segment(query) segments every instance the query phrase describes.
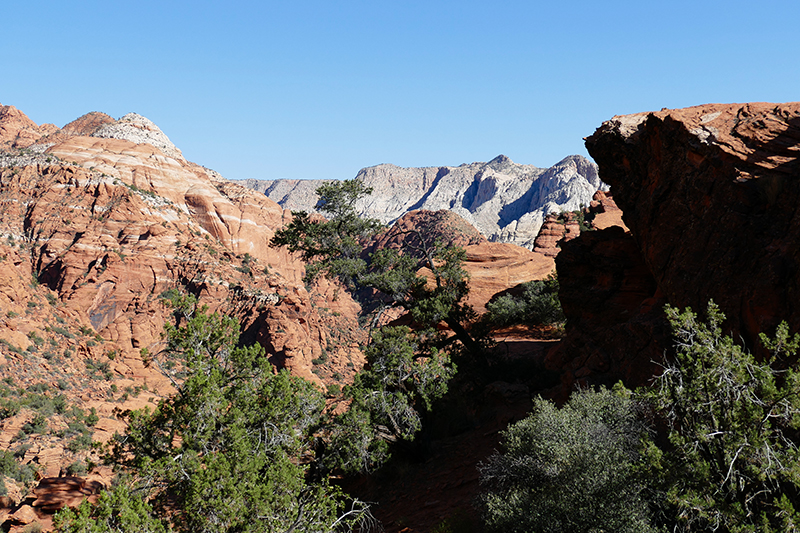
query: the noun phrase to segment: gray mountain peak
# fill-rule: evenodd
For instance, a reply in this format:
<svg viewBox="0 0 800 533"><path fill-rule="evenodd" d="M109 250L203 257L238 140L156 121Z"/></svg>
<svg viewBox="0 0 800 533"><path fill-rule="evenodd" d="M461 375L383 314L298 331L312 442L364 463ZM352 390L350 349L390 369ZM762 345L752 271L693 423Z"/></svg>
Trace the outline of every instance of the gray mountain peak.
<svg viewBox="0 0 800 533"><path fill-rule="evenodd" d="M390 223L409 211L423 209L434 211L445 209L455 212L472 224L491 241L508 242L531 248L546 215L551 212L577 210L582 205L588 205L597 189L608 189L599 179L596 164L579 155L569 156L548 169L515 163L505 155L499 155L487 163L473 163L456 166L405 168L389 164L382 164L362 169L356 176L375 191L358 205L362 214ZM261 191L287 209L313 211L317 201L315 190L324 180L245 180L246 186Z"/></svg>

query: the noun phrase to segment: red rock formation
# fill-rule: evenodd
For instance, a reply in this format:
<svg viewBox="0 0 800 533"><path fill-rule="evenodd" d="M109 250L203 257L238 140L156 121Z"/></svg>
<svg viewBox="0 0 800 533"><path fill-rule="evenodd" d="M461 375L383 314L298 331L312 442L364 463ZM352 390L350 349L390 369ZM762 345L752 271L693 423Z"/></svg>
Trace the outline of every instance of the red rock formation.
<svg viewBox="0 0 800 533"><path fill-rule="evenodd" d="M604 312L585 296L596 288L571 292L567 286L561 298L570 321L582 324L586 346L568 334L567 343L573 342L576 350L605 354L597 368L609 375L625 375L624 366L644 365L660 356L672 341L656 332L664 328L652 325L654 340L637 344L643 348L632 352L624 336L603 336L609 326L626 328L641 317L656 294L674 306L703 310L712 298L727 316L726 329L758 352L757 334L763 331L772 333L780 320L787 320L794 331L800 329L800 248L800 214L796 208L800 200L800 103L780 104L757 103L753 104L714 104L683 109L614 117L585 140L588 150L600 167L600 177L609 184L632 238L620 231L606 236L602 247L587 234L574 243L582 248L569 257L558 257L562 284L577 261L594 264L604 249L625 249L631 265L639 261L652 278L653 291L645 284L625 297L626 305L615 305ZM605 286L627 269L614 268L592 284ZM636 279L644 281L645 276L637 273Z"/></svg>
<svg viewBox="0 0 800 533"><path fill-rule="evenodd" d="M560 286L559 296L567 319L565 335L561 343L548 353L544 363L548 369L562 372L562 393L567 394L573 389L575 381L590 378L592 382L604 382L610 385L622 378L629 384L641 384L654 374L653 363L660 348L655 339L663 339L666 334L665 324L659 319L664 300L658 297L655 281L643 261L633 237L619 226L602 230L582 233L580 237L564 244L556 260Z"/></svg>
<svg viewBox="0 0 800 533"><path fill-rule="evenodd" d="M291 215L264 196L224 180L214 172L182 159L176 149L170 157L152 145L118 138L98 138L84 136L111 123L105 114L89 114L57 131L37 126L15 108L4 108L0 126L7 153L0 155L8 166L0 167L0 292L0 361L20 388L43 382L54 389L60 379L70 400L86 410L96 407L100 420L95 427L94 440L105 441L125 426L113 410L141 408L154 398L171 392L169 381L154 368L145 366L140 351L159 352L163 325L171 313L158 297L167 289L178 288L195 294L212 309L240 319L245 342L262 342L275 364L318 383L348 380L363 363L359 346L365 335L354 318L359 307L342 288L323 280L308 290L302 281L304 264L284 250L267 246L274 231L288 220ZM34 435L24 461L36 461L43 474L52 475L76 459L54 435ZM16 416L3 420L0 441L4 448L32 414L23 410ZM85 362L107 365L111 379L91 380ZM49 146L46 154L22 153L10 147L33 143ZM118 400L124 389L146 386L147 391ZM325 365L313 364L325 351L328 355ZM53 419L50 426L56 429L67 422Z"/></svg>
<svg viewBox="0 0 800 533"><path fill-rule="evenodd" d="M77 507L85 498L95 503L101 490L105 488L102 483L74 476L58 477L43 478L33 491L35 499L30 505L34 508L43 512L54 512L65 507Z"/></svg>
<svg viewBox="0 0 800 533"><path fill-rule="evenodd" d="M470 224L453 212L444 210L434 211L419 210L410 212L399 219L391 228L376 238L371 250L383 247L400 247L403 242L410 242L413 246L417 244L415 232L420 231L431 242L438 240L445 245L453 245L463 247L467 253L464 268L468 272L470 292L467 301L479 313L485 312L485 305L494 295L531 280L543 279L554 270L555 264L552 258L519 246L508 243L489 242Z"/></svg>
<svg viewBox="0 0 800 533"><path fill-rule="evenodd" d="M557 256L560 251L560 243L574 239L580 234L580 230L579 223L574 213L569 212L560 214L556 213L552 213L547 216L534 242L534 251L553 258Z"/></svg>
<svg viewBox="0 0 800 533"><path fill-rule="evenodd" d="M39 126L31 120L23 113L13 106L4 106L0 105L0 148L25 148L33 144L44 136L54 133L58 128L51 124L46 124Z"/></svg>
<svg viewBox="0 0 800 533"><path fill-rule="evenodd" d="M594 195L592 201L589 206L588 210L592 217L591 224L595 229L605 229L614 226L622 227L625 231L629 231L622 219L622 211L617 205L613 197L610 192L598 191Z"/></svg>

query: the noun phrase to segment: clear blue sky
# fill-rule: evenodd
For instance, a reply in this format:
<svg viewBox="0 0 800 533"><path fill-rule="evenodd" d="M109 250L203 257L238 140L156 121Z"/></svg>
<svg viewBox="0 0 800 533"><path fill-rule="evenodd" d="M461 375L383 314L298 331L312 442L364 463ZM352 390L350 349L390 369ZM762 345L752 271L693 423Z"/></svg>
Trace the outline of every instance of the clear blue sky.
<svg viewBox="0 0 800 533"><path fill-rule="evenodd" d="M228 178L352 178L361 167L384 163L412 166L452 165L488 160L502 153L519 163L550 166L569 154L586 154L582 139L612 115L716 102L800 101L800 1L667 1L413 1L170 1L26 1L7 2L2 8L0 103L18 107L37 123L51 122L61 126L89 111L103 111L117 118L132 110L155 121L189 159L218 171Z"/></svg>

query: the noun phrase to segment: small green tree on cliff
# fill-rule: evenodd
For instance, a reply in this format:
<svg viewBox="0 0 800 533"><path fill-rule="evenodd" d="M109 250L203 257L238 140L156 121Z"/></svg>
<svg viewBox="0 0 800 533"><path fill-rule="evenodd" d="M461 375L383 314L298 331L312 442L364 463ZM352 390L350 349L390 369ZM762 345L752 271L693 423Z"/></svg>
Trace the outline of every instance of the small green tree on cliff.
<svg viewBox="0 0 800 533"><path fill-rule="evenodd" d="M475 315L464 300L468 293L467 275L463 267L465 252L461 248L444 246L416 230L401 232L404 244L399 248L384 247L366 255L365 246L383 227L378 220L361 218L356 211L356 202L373 191L358 180L327 183L317 189L319 210L329 217L326 221L303 212L293 212L293 222L276 232L271 241L271 246L284 246L307 262L306 279L310 281L319 274L338 279L355 293L369 291L371 303L380 302L372 324L378 324L383 309L398 307L408 312L415 325L415 330L404 327L372 331L370 345L365 351L368 365L345 392L352 401L350 410L338 419L339 424L333 432L333 444L330 457L334 465L350 470L367 470L386 457L386 438L411 440L420 427L419 410L430 408L431 402L443 395L456 368L449 356L455 343L477 357L483 348L470 334L464 324ZM443 322L455 333L452 337L443 336L436 328Z"/></svg>

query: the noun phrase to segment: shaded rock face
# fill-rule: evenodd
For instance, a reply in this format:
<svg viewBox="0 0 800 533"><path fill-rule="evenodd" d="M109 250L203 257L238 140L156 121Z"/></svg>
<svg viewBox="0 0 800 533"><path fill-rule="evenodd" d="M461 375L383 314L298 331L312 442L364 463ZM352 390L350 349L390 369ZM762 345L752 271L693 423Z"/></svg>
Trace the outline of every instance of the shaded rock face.
<svg viewBox="0 0 800 533"><path fill-rule="evenodd" d="M473 225L490 241L507 242L531 248L546 215L551 212L578 210L581 205L588 205L594 193L605 186L598 177L596 165L580 156L570 156L548 169L518 164L501 155L487 163L474 163L451 167L404 168L387 164L362 169L356 176L375 191L358 205L363 215L380 219L385 223L393 222L407 212L415 210L451 210ZM317 201L315 190L323 180L244 180L248 187L261 191L287 209L313 211Z"/></svg>
<svg viewBox="0 0 800 533"><path fill-rule="evenodd" d="M567 320L563 342L549 352L545 360L546 369L562 372L562 391L567 395L577 381L588 379L592 382L611 385L620 379L631 384L642 384L653 375L656 369L654 362L660 360L658 340L666 338L667 330L661 312L664 302L631 234L617 226L597 231L581 233L580 237L563 243L561 251L555 260L560 285L559 295Z"/></svg>
<svg viewBox="0 0 800 533"><path fill-rule="evenodd" d="M616 117L602 125L586 142L587 148L599 166L601 178L609 185L632 236L617 231L603 247L629 247L628 254L639 253L640 261L651 277L654 291L645 290L629 295L627 306L610 309L602 322L578 307L585 297L564 287L563 302L569 320L584 324L586 336L598 331L598 338L587 345L606 354L602 367L620 371L611 361L621 356L622 347L615 347L623 337L606 338L599 334L611 324L618 328L637 320L648 307L648 292L673 306L703 310L712 298L727 316L726 328L758 353L757 334L763 331L771 334L780 320L787 320L794 331L800 329L800 269L800 214L796 208L800 200L800 103L778 104L755 103L722 105L718 104ZM627 355L643 364L660 357L672 343L662 328L654 325L652 347ZM564 281L577 260L593 262L603 253L601 248L594 252L559 256L558 267ZM588 233L567 245L593 247ZM638 311L631 317L638 298L643 298Z"/></svg>

